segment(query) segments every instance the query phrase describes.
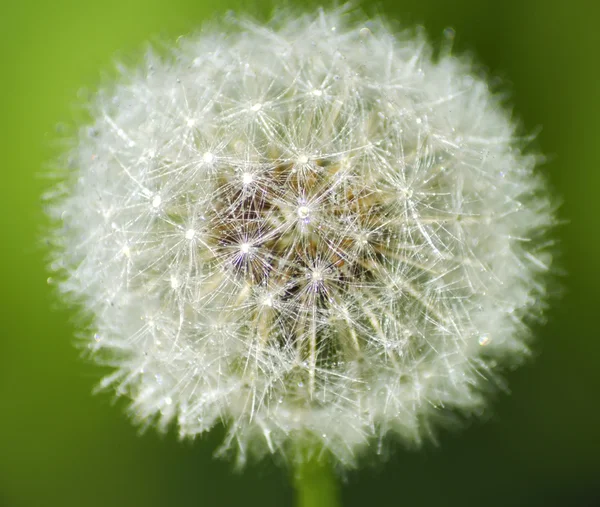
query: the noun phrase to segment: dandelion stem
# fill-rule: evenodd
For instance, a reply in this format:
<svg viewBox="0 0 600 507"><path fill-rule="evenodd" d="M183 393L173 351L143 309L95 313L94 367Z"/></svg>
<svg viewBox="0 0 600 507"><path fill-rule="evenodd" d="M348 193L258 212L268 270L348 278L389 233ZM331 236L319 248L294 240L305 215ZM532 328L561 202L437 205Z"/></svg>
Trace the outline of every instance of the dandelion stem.
<svg viewBox="0 0 600 507"><path fill-rule="evenodd" d="M297 462L294 474L294 483L296 491L296 507L339 507L340 505L338 484L329 460L321 456L312 456Z"/></svg>

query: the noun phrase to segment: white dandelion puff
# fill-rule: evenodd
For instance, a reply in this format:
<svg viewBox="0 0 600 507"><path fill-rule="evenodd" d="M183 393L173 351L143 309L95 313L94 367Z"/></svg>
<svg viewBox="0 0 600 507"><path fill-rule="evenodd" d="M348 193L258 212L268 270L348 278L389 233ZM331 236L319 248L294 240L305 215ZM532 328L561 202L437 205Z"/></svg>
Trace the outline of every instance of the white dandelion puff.
<svg viewBox="0 0 600 507"><path fill-rule="evenodd" d="M361 450L390 432L410 444L418 443L447 412L478 413L497 365L517 362L527 353L528 319L538 314L546 293L542 277L552 261L542 238L555 219L543 180L533 171L538 157L524 152L509 114L466 59L445 53L436 58L421 32L391 32L382 20L369 20L368 27L343 10L281 17L265 27L243 19L221 32L213 28L181 40L167 58L150 53L136 70L123 70L117 83L100 91L91 105L93 126L82 129L69 155L73 163L49 209L56 218L53 265L60 288L92 315L89 350L115 370L101 384L131 398L134 419L164 428L174 420L182 437L193 437L224 421L229 430L224 446L236 450L242 462L250 453L291 452L293 441L313 436L347 467Z"/></svg>

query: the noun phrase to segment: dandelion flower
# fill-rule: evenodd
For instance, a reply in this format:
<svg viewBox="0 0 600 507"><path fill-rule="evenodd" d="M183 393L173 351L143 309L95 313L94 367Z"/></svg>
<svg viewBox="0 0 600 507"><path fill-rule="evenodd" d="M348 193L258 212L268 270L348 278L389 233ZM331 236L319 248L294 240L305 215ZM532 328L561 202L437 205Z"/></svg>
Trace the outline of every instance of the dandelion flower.
<svg viewBox="0 0 600 507"><path fill-rule="evenodd" d="M421 31L394 32L381 20L363 21L343 9L300 15L283 12L267 26L242 19L181 39L166 57L150 51L138 68L122 69L116 82L100 90L89 106L93 122L78 133L69 152L70 162L52 198L50 213L55 217L53 266L60 290L83 308L93 322L86 343L93 356L113 370L100 384L130 398L134 420L164 429L174 421L182 438L195 437L222 421L228 429L223 449L233 449L242 463L251 454L278 453L292 457L295 442L313 438L343 466L352 466L359 452L391 433L409 445L417 444L452 414L478 414L500 367L517 363L527 354L528 321L539 314L545 295L543 278L551 259L542 239L555 218L544 182L534 170L538 157L523 150L513 119L466 58L444 53L437 57Z"/></svg>

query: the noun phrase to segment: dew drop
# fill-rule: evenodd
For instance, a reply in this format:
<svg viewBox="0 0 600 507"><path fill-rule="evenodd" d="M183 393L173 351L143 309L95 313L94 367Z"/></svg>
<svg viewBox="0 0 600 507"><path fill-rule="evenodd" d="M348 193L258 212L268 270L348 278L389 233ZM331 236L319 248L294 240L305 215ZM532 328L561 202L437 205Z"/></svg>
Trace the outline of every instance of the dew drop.
<svg viewBox="0 0 600 507"><path fill-rule="evenodd" d="M308 206L304 205L298 208L297 213L299 218L303 220L305 220L309 217L310 213L310 209Z"/></svg>
<svg viewBox="0 0 600 507"><path fill-rule="evenodd" d="M401 190L402 195L407 199L411 199L413 195L413 189L411 188L406 188Z"/></svg>
<svg viewBox="0 0 600 507"><path fill-rule="evenodd" d="M491 337L488 335L486 334L479 337L478 341L479 345L483 347L489 345L491 342Z"/></svg>
<svg viewBox="0 0 600 507"><path fill-rule="evenodd" d="M449 40L453 40L454 39L456 34L455 30L451 27L447 27L443 32L444 37Z"/></svg>
<svg viewBox="0 0 600 507"><path fill-rule="evenodd" d="M372 33L370 29L366 27L364 27L360 29L359 34L361 38L366 39L372 35Z"/></svg>

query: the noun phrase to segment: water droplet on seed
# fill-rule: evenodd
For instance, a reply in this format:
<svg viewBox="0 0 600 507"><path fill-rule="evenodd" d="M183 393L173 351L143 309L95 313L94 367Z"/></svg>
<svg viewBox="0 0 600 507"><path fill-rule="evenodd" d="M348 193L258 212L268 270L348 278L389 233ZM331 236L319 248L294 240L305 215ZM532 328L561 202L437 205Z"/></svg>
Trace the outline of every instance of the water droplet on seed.
<svg viewBox="0 0 600 507"><path fill-rule="evenodd" d="M491 338L490 336L486 334L487 335L483 335L479 338L478 342L480 346L486 346L490 344L491 342Z"/></svg>
<svg viewBox="0 0 600 507"><path fill-rule="evenodd" d="M297 213L299 218L303 220L305 220L309 217L310 213L310 209L308 206L304 205L298 208Z"/></svg>

